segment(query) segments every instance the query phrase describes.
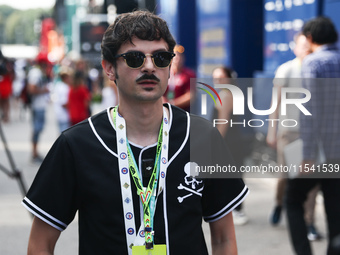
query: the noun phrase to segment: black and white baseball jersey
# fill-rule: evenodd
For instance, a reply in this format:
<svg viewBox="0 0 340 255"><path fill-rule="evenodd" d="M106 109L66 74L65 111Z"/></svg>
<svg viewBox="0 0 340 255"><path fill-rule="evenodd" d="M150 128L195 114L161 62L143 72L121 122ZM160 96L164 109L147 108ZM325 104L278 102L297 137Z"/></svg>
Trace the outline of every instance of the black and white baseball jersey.
<svg viewBox="0 0 340 255"><path fill-rule="evenodd" d="M53 145L42 164L32 185L23 201L24 206L37 217L59 230L64 231L74 218L77 211L79 219L79 254L128 254L124 217L134 220L136 226L140 226L142 212L140 202L133 181L128 189L132 189L133 198L122 201L121 194L121 186L118 167L116 132L110 113L110 108L63 132ZM197 116L191 116L186 112L176 107L166 104L170 113L170 122L168 162L164 189L158 194L154 219L155 244L167 244L167 254L208 254L201 225L203 216L205 221L210 222L215 221L223 217L240 204L248 193L248 189L241 179L197 179L191 176L188 167L190 163L190 130L201 130L197 133L213 135L220 138L218 130L212 127L211 123ZM154 157L157 144L145 147L141 147L135 144L131 144L132 149L136 162L140 169L146 160ZM123 214L123 203L133 203L134 212L128 215ZM207 144L207 135L202 135L195 139L195 146L199 146L202 138L202 144ZM223 142L213 146L217 151L225 150ZM226 153L223 159L219 159L220 163L232 160ZM138 230L130 230L132 234L139 235Z"/></svg>

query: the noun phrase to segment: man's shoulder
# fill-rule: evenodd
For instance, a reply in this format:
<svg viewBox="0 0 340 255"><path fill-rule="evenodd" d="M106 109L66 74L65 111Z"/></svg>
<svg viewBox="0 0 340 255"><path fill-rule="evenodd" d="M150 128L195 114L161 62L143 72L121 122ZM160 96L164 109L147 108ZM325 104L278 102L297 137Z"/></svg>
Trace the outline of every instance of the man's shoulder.
<svg viewBox="0 0 340 255"><path fill-rule="evenodd" d="M94 115L89 118L82 121L72 126L63 132L64 135L69 138L75 138L79 137L83 139L89 138L83 135L88 133L89 132L93 133L94 129L95 130L101 129L100 128L105 125L108 125L107 116L107 110L104 110Z"/></svg>
<svg viewBox="0 0 340 255"><path fill-rule="evenodd" d="M305 57L303 61L303 65L302 70L305 77L309 77L308 74L313 74L312 77L319 78L325 77L329 78L334 77L339 77L340 73L340 52L335 48L329 49L331 48L325 48L315 52Z"/></svg>
<svg viewBox="0 0 340 255"><path fill-rule="evenodd" d="M181 121L188 120L188 116L189 118L191 127L201 127L210 128L212 127L212 123L206 119L202 117L195 114L190 113L176 106L171 105L171 109L173 113L173 116L176 121L176 122Z"/></svg>
<svg viewBox="0 0 340 255"><path fill-rule="evenodd" d="M297 59L292 59L294 60L290 60L280 65L277 69L275 73L275 78L288 78L290 75L294 70L297 66Z"/></svg>
<svg viewBox="0 0 340 255"><path fill-rule="evenodd" d="M190 118L191 124L194 128L199 127L207 129L213 128L213 126L212 122L200 116L194 114L190 114Z"/></svg>
<svg viewBox="0 0 340 255"><path fill-rule="evenodd" d="M168 108L170 111L171 109L172 115L173 113L175 119L175 117L178 118L178 117L182 118L187 116L188 112L176 106L166 103L163 105Z"/></svg>
<svg viewBox="0 0 340 255"><path fill-rule="evenodd" d="M305 66L306 64L310 64L316 62L323 62L329 60L336 59L340 59L340 52L336 47L332 47L325 45L324 48L306 56L303 62L304 62Z"/></svg>
<svg viewBox="0 0 340 255"><path fill-rule="evenodd" d="M56 82L54 89L54 91L59 92L69 91L70 89L70 88L67 84L62 81L57 81L59 82Z"/></svg>

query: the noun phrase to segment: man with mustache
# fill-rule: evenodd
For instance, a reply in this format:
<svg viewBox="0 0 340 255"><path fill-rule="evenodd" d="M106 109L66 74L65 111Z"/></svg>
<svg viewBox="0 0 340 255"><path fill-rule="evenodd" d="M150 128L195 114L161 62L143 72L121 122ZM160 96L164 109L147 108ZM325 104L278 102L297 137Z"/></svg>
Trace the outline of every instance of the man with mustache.
<svg viewBox="0 0 340 255"><path fill-rule="evenodd" d="M109 78L117 84L120 105L102 112L63 132L54 145L39 170L38 174L23 203L35 216L29 241L28 254L37 254L43 251L47 254L53 254L54 247L60 234L73 219L77 211L79 216L79 254L208 254L201 225L203 218L210 223L212 238L212 249L214 254L237 254L236 243L231 211L246 197L248 190L241 179L197 179L190 174L191 166L195 164L190 156L190 138L194 133L205 132L209 134L194 141L200 145L211 143L210 138L221 141L217 129L212 128L211 124L176 107L162 103L162 97L166 89L175 42L164 20L149 12L138 11L130 13L121 14L105 33L102 42L102 66ZM219 163L227 164L232 159L225 157L217 159ZM220 142L214 149L225 150L225 145ZM216 157L213 151L203 158L209 159Z"/></svg>

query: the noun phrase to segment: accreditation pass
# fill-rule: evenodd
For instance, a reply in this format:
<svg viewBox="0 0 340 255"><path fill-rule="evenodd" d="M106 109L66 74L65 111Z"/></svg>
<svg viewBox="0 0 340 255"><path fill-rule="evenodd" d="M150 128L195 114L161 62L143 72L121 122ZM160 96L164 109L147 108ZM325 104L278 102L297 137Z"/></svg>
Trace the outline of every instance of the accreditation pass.
<svg viewBox="0 0 340 255"><path fill-rule="evenodd" d="M141 246L132 246L132 255L166 255L166 245L162 244L163 245L155 245L154 244L153 249L146 249L145 245Z"/></svg>

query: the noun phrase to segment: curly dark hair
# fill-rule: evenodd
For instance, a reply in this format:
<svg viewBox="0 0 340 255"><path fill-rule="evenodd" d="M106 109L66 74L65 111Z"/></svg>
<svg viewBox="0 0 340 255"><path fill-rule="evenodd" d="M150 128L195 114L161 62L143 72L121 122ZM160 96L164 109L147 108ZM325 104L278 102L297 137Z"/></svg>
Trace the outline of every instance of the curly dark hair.
<svg viewBox="0 0 340 255"><path fill-rule="evenodd" d="M102 59L106 60L114 65L116 62L114 57L117 53L122 44L128 42L132 42L133 37L136 37L142 40L148 40L150 41L164 39L168 46L170 52L173 52L174 47L176 43L173 37L170 32L166 22L161 18L154 14L148 11L135 11L128 13L120 14L116 19L114 23L109 26L104 34L102 41L101 47L102 51Z"/></svg>

